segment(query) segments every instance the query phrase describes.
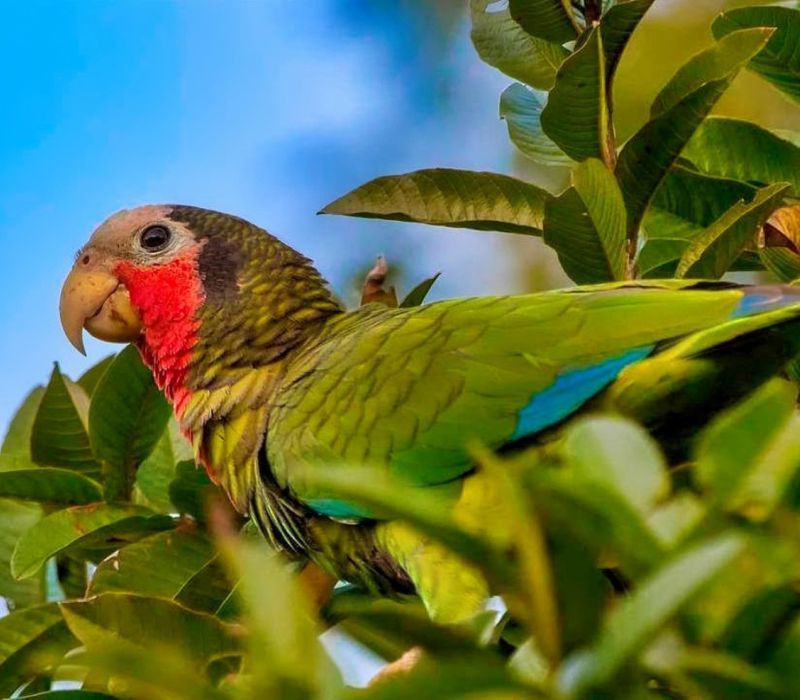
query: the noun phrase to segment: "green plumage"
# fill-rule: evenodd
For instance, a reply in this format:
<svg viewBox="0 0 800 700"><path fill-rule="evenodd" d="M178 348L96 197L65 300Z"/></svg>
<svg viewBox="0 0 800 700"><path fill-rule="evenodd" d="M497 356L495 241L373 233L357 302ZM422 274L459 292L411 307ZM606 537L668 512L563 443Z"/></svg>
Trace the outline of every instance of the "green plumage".
<svg viewBox="0 0 800 700"><path fill-rule="evenodd" d="M641 420L680 452L688 438L713 414L775 374L800 351L800 291L794 288L751 288L687 281L619 283L532 295L454 300L404 310L371 305L346 313L331 301L316 271L301 257L258 229L240 220L225 233L225 244L241 252L232 268L212 276L225 282L231 297L217 296L201 316L200 339L191 368L193 394L181 421L194 436L196 449L213 470L239 509L250 514L274 545L295 556L309 557L336 575L384 593L418 591L431 612L442 620L458 620L476 611L489 592L482 578L458 559L400 522L381 521L376 513L318 487L317 475L345 467L361 467L394 477L437 498L466 527L476 530L500 526L504 506L485 476L474 474L467 447L473 442L498 450L545 439L573 414L599 404ZM190 211L181 215L194 229L214 223Z"/></svg>

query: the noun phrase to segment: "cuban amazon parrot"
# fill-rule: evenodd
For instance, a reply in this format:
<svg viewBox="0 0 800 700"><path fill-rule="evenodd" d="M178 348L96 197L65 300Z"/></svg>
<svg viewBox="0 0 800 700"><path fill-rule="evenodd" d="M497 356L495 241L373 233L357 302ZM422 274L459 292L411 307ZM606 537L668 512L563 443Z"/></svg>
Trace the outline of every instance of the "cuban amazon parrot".
<svg viewBox="0 0 800 700"><path fill-rule="evenodd" d="M386 595L417 591L434 618L453 622L476 612L489 592L481 575L409 527L319 488L313 476L350 465L400 479L414 491L438 498L466 527L490 527L495 515L466 446L474 441L495 450L531 443L588 405L597 404L636 417L655 432L690 430L782 369L800 350L800 288L680 280L615 283L534 294L458 299L401 309L371 303L349 312L341 307L309 260L257 226L234 216L189 206L160 205L121 211L102 223L81 250L62 290L60 313L66 336L82 352L82 329L103 340L135 343L209 475L226 491L236 510L251 517L273 546L293 557L311 560L335 577Z"/></svg>

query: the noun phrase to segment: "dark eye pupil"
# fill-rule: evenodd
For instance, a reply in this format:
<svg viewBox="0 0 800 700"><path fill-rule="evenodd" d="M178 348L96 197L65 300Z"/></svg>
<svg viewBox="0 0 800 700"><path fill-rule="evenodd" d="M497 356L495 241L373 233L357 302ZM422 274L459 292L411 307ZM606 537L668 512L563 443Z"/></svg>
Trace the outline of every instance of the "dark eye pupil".
<svg viewBox="0 0 800 700"><path fill-rule="evenodd" d="M141 237L141 244L144 249L150 251L157 251L163 249L167 244L170 238L170 232L166 227L157 225L149 227L142 232Z"/></svg>

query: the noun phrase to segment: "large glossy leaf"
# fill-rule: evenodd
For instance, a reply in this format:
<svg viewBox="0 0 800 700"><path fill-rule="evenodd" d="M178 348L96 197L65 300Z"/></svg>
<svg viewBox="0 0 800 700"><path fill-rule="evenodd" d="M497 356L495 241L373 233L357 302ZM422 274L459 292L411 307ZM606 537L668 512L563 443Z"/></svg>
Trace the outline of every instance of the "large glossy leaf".
<svg viewBox="0 0 800 700"><path fill-rule="evenodd" d="M653 106L651 118L625 145L620 154L616 171L627 207L629 230L636 232L654 194L674 163L714 105L746 61L757 49L764 37L757 33L733 37L724 45L713 47L695 57L674 76L663 89Z"/></svg>
<svg viewBox="0 0 800 700"><path fill-rule="evenodd" d="M637 576L657 565L663 557L664 549L655 534L639 511L631 505L629 500L620 495L617 490L592 481L576 480L569 470L539 470L539 474L530 474L530 486L537 506L545 515L550 526L570 534L576 541L584 544L589 550L597 552L612 552L628 576Z"/></svg>
<svg viewBox="0 0 800 700"><path fill-rule="evenodd" d="M509 11L512 17L526 32L532 36L559 44L574 40L581 30L571 4L563 0L509 0Z"/></svg>
<svg viewBox="0 0 800 700"><path fill-rule="evenodd" d="M0 497L21 499L44 503L68 505L79 505L99 501L102 497L101 484L79 473L65 469L39 467L30 469L18 469L7 471L0 471Z"/></svg>
<svg viewBox="0 0 800 700"><path fill-rule="evenodd" d="M733 535L725 535L696 545L667 563L641 584L630 597L620 602L608 618L595 645L576 666L566 665L563 677L565 685L578 696L590 688L604 685L645 649L647 645L669 620L711 579L719 574L744 548L743 540Z"/></svg>
<svg viewBox="0 0 800 700"><path fill-rule="evenodd" d="M324 652L318 638L319 631L313 621L308 597L304 595L286 564L261 541L249 541L227 537L220 543L232 578L240 581L236 591L246 611L251 653L254 661L252 668L252 697L285 697L287 692L296 697L316 696L324 689L330 690L342 685L335 667Z"/></svg>
<svg viewBox="0 0 800 700"><path fill-rule="evenodd" d="M106 476L105 483L108 499L128 497L131 491L136 468L152 451L158 439L164 431L171 412L169 405L155 385L151 373L143 364L135 347L131 345L127 347L115 357L99 381L93 396L89 413L89 434L95 456L103 461Z"/></svg>
<svg viewBox="0 0 800 700"><path fill-rule="evenodd" d="M637 258L637 268L642 277L669 277L673 276L679 260L687 245L734 204L742 200L750 201L757 189L742 182L724 178L716 178L681 167L673 167L656 193L642 223L646 241Z"/></svg>
<svg viewBox="0 0 800 700"><path fill-rule="evenodd" d="M765 46L772 31L763 27L738 31L723 37L714 45L698 54L681 67L669 82L656 97L651 106L651 118L656 117L673 107L684 97L707 83L727 78L731 73L742 67Z"/></svg>
<svg viewBox="0 0 800 700"><path fill-rule="evenodd" d="M705 173L747 182L766 184L789 181L796 196L800 191L800 148L788 141L752 123L728 118L711 117L699 128L683 152L683 156Z"/></svg>
<svg viewBox="0 0 800 700"><path fill-rule="evenodd" d="M704 227L711 224L736 203L745 200L749 201L755 195L757 188L746 183L727 178L711 176L677 165L671 169L654 196L652 203L653 209L669 212L683 219Z"/></svg>
<svg viewBox="0 0 800 700"><path fill-rule="evenodd" d="M145 537L113 554L98 566L89 588L90 594L118 591L124 591L176 600L191 608L209 612L215 612L229 591L221 572L217 572L216 580L209 578L205 581L205 591L193 585L210 568L217 556L216 550L206 535L194 528L185 526L180 528Z"/></svg>
<svg viewBox="0 0 800 700"><path fill-rule="evenodd" d="M499 9L492 7L492 0L470 0L470 8L472 23L471 38L477 52L483 61L510 76L536 88L546 90L552 87L559 66L569 52L557 43L547 41L530 36L511 16L507 7Z"/></svg>
<svg viewBox="0 0 800 700"><path fill-rule="evenodd" d="M633 32L654 1L655 0L627 0L613 5L603 16L600 24L604 51L607 80L607 90L611 91L611 85L619 62Z"/></svg>
<svg viewBox="0 0 800 700"><path fill-rule="evenodd" d="M42 511L40 507L24 504L14 500L0 499L0 595L5 599L9 609L17 609L43 601L45 592L44 576L40 576L19 580L12 576L10 563L17 543L21 536L39 521Z"/></svg>
<svg viewBox="0 0 800 700"><path fill-rule="evenodd" d="M91 398L100 380L115 358L115 355L110 355L97 363L84 372L78 379L77 382Z"/></svg>
<svg viewBox="0 0 800 700"><path fill-rule="evenodd" d="M238 654L241 650L238 633L234 626L224 623L210 615L189 610L171 601L160 598L123 593L105 593L83 601L71 601L59 604L70 631L89 649L101 648L111 640L120 639L143 647L174 645L202 668L209 662L219 657Z"/></svg>
<svg viewBox="0 0 800 700"><path fill-rule="evenodd" d="M57 663L65 651L75 643L65 626L62 616L56 604L48 604L11 613L0 620L0 692L5 697L9 697L21 684Z"/></svg>
<svg viewBox="0 0 800 700"><path fill-rule="evenodd" d="M610 117L607 98L605 61L600 31L596 28L591 30L584 44L562 64L558 72L556 83L541 114L541 124L544 131L568 156L576 160L598 158L606 162L614 162L610 132Z"/></svg>
<svg viewBox="0 0 800 700"><path fill-rule="evenodd" d="M8 428L0 450L0 455L19 455L30 456L30 444L33 425L45 388L38 385L25 398L15 414Z"/></svg>
<svg viewBox="0 0 800 700"><path fill-rule="evenodd" d="M42 576L19 581L11 575L10 560L19 537L37 522L41 516L42 508L34 504L25 504L15 500L0 499L0 596L4 597L7 605L11 609L24 607L43 601L45 588ZM33 425L45 388L36 386L26 397L13 417L0 450L0 471L17 468L31 466L30 447Z"/></svg>
<svg viewBox="0 0 800 700"><path fill-rule="evenodd" d="M34 461L44 466L53 466L77 470L91 476L98 476L99 466L93 455L87 429L87 421L89 400L83 389L63 376L56 364L41 401L33 425L31 439L31 455Z"/></svg>
<svg viewBox="0 0 800 700"><path fill-rule="evenodd" d="M705 230L703 226L687 220L661 209L650 207L642 223L642 227L646 240L637 257L637 271L642 278L658 278L673 277L679 261L687 246Z"/></svg>
<svg viewBox="0 0 800 700"><path fill-rule="evenodd" d="M785 94L800 102L800 54L797 50L797 38L800 33L800 11L786 7L774 7L743 7L730 10L717 17L712 25L713 34L718 38L742 28L757 27L766 27L775 28L775 32L767 45L751 62L749 67L771 83Z"/></svg>
<svg viewBox="0 0 800 700"><path fill-rule="evenodd" d="M657 446L645 431L633 423L616 417L588 418L569 429L562 448L564 456L577 479L584 482L600 484L620 495L634 508L643 513L650 512L658 500L667 496L670 486L666 463Z"/></svg>
<svg viewBox="0 0 800 700"><path fill-rule="evenodd" d="M760 189L749 203L737 203L690 243L683 252L675 274L680 277L719 278L728 270L747 245L753 243L757 233L766 220L779 205L789 189L789 184L777 184Z"/></svg>
<svg viewBox="0 0 800 700"><path fill-rule="evenodd" d="M141 463L136 471L134 501L142 504L164 513L174 513L176 509L169 497L169 485L175 477L175 471L177 462L173 437L174 423L174 418L162 433L153 450Z"/></svg>
<svg viewBox="0 0 800 700"><path fill-rule="evenodd" d="M746 509L753 513L756 508L770 507L781 497L800 462L800 443L797 439L798 421L794 414L798 390L790 383L776 378L754 394L751 398L718 417L703 433L698 443L696 456L698 480L712 492L716 503L735 509Z"/></svg>
<svg viewBox="0 0 800 700"><path fill-rule="evenodd" d="M671 108L646 124L625 144L619 156L616 172L627 208L629 230L637 231L645 212L657 189L698 127L727 87L732 76L730 78L709 83L689 94Z"/></svg>
<svg viewBox="0 0 800 700"><path fill-rule="evenodd" d="M410 697L419 698L435 698L445 700L462 700L466 698L481 698L487 700L523 700L527 698L543 697L536 694L508 669L499 664L492 665L476 663L468 658L456 657L434 664L419 663L409 674L396 674L369 687L360 697L364 700L405 700Z"/></svg>
<svg viewBox="0 0 800 700"><path fill-rule="evenodd" d="M138 539L151 532L171 528L174 520L166 516L158 515L147 509L133 506L99 503L83 506L75 506L49 514L24 533L18 542L11 560L12 573L19 578L30 576L37 572L47 559L61 551L80 545L103 543L112 538L120 543Z"/></svg>
<svg viewBox="0 0 800 700"><path fill-rule="evenodd" d="M626 214L625 205L614 175L598 160L589 158L572 171L572 188L547 203L544 234L544 241L557 251L563 270L578 284L624 279L625 274Z"/></svg>
<svg viewBox="0 0 800 700"><path fill-rule="evenodd" d="M209 678L210 673L199 673L198 663L182 651L177 644L170 644L169 639L163 638L145 648L122 637L106 636L101 644L93 644L90 649L83 649L70 655L71 665L89 669L89 679L95 672L102 680L101 687L105 686L109 680L116 693L115 698L121 697L152 700L231 700L231 694L215 686L220 679ZM216 662L229 668L233 678L240 665L236 656L225 656L216 661L212 661L212 669Z"/></svg>
<svg viewBox="0 0 800 700"><path fill-rule="evenodd" d="M169 485L169 496L172 503L178 512L192 515L196 519L202 522L205 518L205 511L208 499L212 491L219 488L212 483L204 469L198 466L192 461L182 461L176 465L174 478Z"/></svg>
<svg viewBox="0 0 800 700"><path fill-rule="evenodd" d="M403 175L379 177L361 186L326 206L321 213L418 222L444 226L540 235L548 193L526 182L500 174L449 169L431 169L417 171Z"/></svg>
<svg viewBox="0 0 800 700"><path fill-rule="evenodd" d="M540 117L547 100L547 94L515 82L503 92L500 99L500 117L506 120L510 139L520 150L525 155L537 162L548 165L568 165L573 162L542 130Z"/></svg>

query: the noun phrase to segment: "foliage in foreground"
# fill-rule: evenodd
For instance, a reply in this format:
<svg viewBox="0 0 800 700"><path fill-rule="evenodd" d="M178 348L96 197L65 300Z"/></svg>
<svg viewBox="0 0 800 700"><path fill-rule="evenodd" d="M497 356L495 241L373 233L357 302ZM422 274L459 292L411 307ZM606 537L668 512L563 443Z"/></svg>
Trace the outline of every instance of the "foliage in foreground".
<svg viewBox="0 0 800 700"><path fill-rule="evenodd" d="M222 509L223 497L194 464L165 403L131 347L72 382L55 368L49 382L26 398L0 450L0 590L12 612L0 621L0 693L52 698L453 697L712 697L796 698L800 693L800 596L800 421L795 384L778 378L698 432L687 463L671 466L659 446L635 424L598 411L571 423L557 441L503 458L475 449L477 469L492 470L518 515L517 527L471 535L402 484L362 479L357 467L334 478L341 494L408 521L483 570L510 612L486 613L461 628L436 626L415 601L377 600L341 586L320 612L312 609L294 574ZM658 94L646 124L620 148L614 136L611 97L615 72L626 43L653 0L571 4L553 0L511 0L507 10L485 0L471 0L473 42L481 58L518 81L501 96L500 109L513 142L534 161L570 170L571 186L556 195L506 175L437 169L377 179L327 206L326 212L542 236L575 282L669 276L718 278L730 270L758 271L787 282L800 276L795 198L800 180L800 152L786 133L778 135L746 122L707 115L738 72L747 66L795 101L800 97L800 65L794 48L800 28L800 12L784 7L739 8L713 22L714 45L688 62ZM413 671L363 690L347 688L319 640L319 633L332 625L389 661L416 644L426 652ZM52 680L73 680L81 690L54 691ZM409 295L406 303L421 303L430 280Z"/></svg>

